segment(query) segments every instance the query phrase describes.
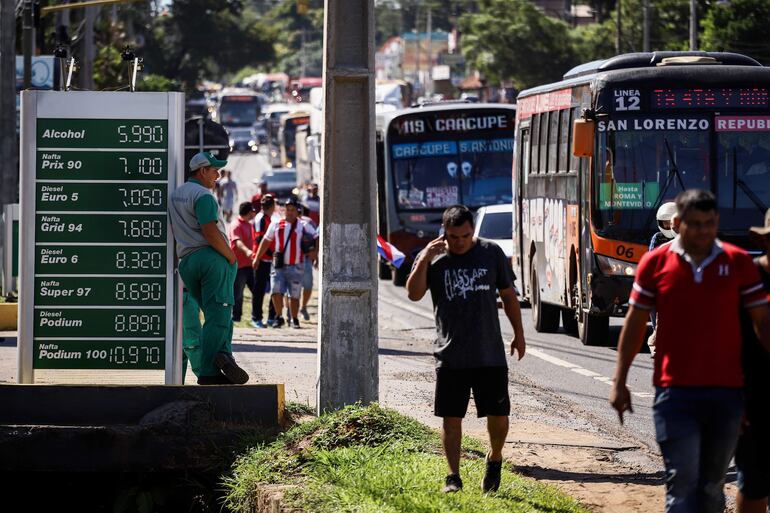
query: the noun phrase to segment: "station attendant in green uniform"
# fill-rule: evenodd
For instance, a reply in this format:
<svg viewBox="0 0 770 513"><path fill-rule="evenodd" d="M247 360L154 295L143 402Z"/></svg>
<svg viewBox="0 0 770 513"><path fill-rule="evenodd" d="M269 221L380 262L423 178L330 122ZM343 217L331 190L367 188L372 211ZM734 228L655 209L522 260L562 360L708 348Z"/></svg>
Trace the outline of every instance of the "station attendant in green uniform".
<svg viewBox="0 0 770 513"><path fill-rule="evenodd" d="M210 152L199 152L190 161L190 171L188 180L170 195L169 212L179 260L179 272L189 295L203 312L205 321L201 329L198 316L192 314L192 304L188 301L184 313L184 350L198 379L198 385L245 384L250 376L236 364L231 345L233 331L232 314L234 299L234 282L237 269L235 256L230 247L225 225L215 197L212 192L222 168L226 165L226 161L216 159ZM193 336L197 327L199 335L196 344Z"/></svg>

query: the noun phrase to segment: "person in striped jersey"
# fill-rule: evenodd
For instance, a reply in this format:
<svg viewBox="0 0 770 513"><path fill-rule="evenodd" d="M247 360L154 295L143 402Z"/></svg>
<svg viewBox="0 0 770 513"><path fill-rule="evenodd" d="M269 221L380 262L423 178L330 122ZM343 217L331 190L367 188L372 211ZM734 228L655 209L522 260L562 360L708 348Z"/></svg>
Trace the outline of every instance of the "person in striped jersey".
<svg viewBox="0 0 770 513"><path fill-rule="evenodd" d="M259 261L264 253L268 250L271 244L275 242L273 266L271 273L272 300L277 314L273 327L278 328L282 327L286 322L280 315L283 311L283 296L288 295L291 318L289 322L293 328L299 328L299 306L304 270L304 257L301 245L303 238L318 238L317 231L299 218L299 209L301 205L299 199L293 196L285 202L284 218L276 223L271 223L258 249L255 260Z"/></svg>

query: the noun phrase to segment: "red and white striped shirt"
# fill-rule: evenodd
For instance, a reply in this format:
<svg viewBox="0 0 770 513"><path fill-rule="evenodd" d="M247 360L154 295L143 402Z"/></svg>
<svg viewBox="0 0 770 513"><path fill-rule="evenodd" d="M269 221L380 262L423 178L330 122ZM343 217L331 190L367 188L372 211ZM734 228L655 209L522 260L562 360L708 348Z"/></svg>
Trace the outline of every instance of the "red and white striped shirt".
<svg viewBox="0 0 770 513"><path fill-rule="evenodd" d="M284 265L298 265L303 263L304 258L301 249L301 241L308 238L314 239L318 237L317 231L304 221L296 219L293 232L290 225L284 218L278 222L271 223L264 238L270 241L275 241L275 251L284 252ZM288 241L290 230L292 232Z"/></svg>

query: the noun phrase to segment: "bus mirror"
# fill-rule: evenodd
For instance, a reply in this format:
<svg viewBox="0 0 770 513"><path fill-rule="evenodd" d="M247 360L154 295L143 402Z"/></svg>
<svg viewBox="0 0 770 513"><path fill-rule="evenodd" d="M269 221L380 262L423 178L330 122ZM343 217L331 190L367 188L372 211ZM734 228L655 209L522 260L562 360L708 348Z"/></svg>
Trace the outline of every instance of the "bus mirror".
<svg viewBox="0 0 770 513"><path fill-rule="evenodd" d="M595 124L594 120L578 119L574 121L573 130L573 140L572 151L574 156L579 157L592 157L594 145Z"/></svg>

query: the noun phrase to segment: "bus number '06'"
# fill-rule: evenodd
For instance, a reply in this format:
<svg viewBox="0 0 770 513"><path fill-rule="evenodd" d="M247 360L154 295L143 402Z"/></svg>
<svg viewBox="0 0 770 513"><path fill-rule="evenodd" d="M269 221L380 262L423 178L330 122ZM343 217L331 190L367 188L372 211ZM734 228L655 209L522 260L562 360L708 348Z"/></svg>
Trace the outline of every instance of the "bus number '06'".
<svg viewBox="0 0 770 513"><path fill-rule="evenodd" d="M619 244L616 248L616 254L621 257L624 257L628 259L634 259L634 247L627 247Z"/></svg>

